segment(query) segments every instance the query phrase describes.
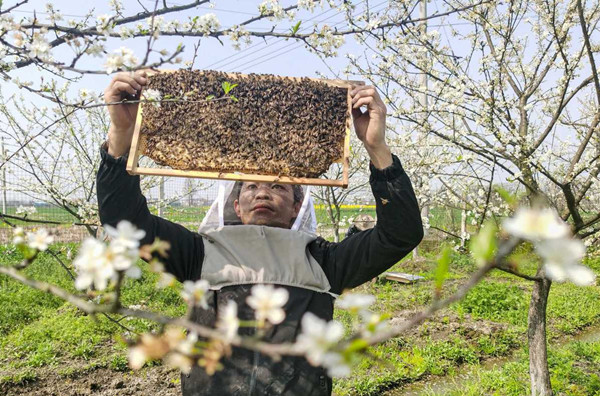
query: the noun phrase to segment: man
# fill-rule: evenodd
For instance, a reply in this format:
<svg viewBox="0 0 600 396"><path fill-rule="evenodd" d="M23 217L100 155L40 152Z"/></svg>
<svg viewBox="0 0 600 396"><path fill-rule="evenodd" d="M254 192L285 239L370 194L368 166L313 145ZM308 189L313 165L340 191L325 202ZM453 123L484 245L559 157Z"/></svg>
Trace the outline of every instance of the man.
<svg viewBox="0 0 600 396"><path fill-rule="evenodd" d="M129 175L125 169L127 153L131 142L137 111L137 104L108 105L111 121L107 143L102 146L102 158L97 177L97 190L101 223L112 225L127 219L147 233L142 243L149 243L157 237L170 242L171 248L164 267L181 281L207 279L212 289L207 310L197 308L191 319L208 326L214 325L219 307L224 307L230 298L237 303L239 319L254 320L254 312L245 302L254 283L274 284L287 290L290 297L284 307L286 315L284 322L266 329L263 339L272 343L293 342L298 334L302 316L308 311L326 320L332 320L334 296L369 280L388 269L418 245L423 235L420 211L410 182L397 157L393 156L385 142L385 124L386 108L373 86L358 86L351 91L355 130L370 156L371 186L376 201L377 225L372 229L357 233L339 243L330 243L322 238L289 229L302 206L297 187L276 183L243 183L233 204L235 212L243 225L223 227L201 235L164 219L151 215L140 189L139 177ZM195 367L189 375L182 375L182 391L184 396L213 395L331 395L332 383L323 368L313 367L302 357L285 357L277 362L256 352L235 347L231 356L222 360L223 369L210 377L201 367ZM136 95L147 82L144 72L116 74L105 91L105 102L119 102L124 94ZM261 276L250 279L231 279L232 271L225 271L225 266L250 268L260 272ZM240 335L254 335L255 328L240 328Z"/></svg>

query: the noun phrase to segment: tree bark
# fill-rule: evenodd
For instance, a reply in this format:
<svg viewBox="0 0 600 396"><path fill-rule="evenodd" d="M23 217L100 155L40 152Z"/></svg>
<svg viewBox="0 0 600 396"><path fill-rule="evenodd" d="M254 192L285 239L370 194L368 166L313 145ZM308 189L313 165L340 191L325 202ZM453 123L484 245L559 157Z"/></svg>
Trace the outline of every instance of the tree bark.
<svg viewBox="0 0 600 396"><path fill-rule="evenodd" d="M529 350L530 370L531 396L549 396L553 395L550 380L547 358L546 325L546 310L551 281L547 279L533 282L532 297L530 303L528 321L528 334ZM543 269L539 269L537 276L543 277Z"/></svg>

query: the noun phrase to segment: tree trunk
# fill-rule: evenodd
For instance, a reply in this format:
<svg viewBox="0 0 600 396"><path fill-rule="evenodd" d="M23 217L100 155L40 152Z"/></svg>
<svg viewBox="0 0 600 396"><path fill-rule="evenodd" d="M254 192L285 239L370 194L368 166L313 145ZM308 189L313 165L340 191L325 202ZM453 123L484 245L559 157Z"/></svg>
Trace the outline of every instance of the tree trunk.
<svg viewBox="0 0 600 396"><path fill-rule="evenodd" d="M466 209L462 209L461 214L461 247L464 248L466 244L466 220L467 218Z"/></svg>
<svg viewBox="0 0 600 396"><path fill-rule="evenodd" d="M421 217L423 218L427 218L429 214L429 206L423 206L421 209ZM412 258L415 259L419 259L420 255L419 256L419 251L418 246L413 249L413 253ZM428 234L427 233L427 230L424 226L423 232L424 230L424 235Z"/></svg>
<svg viewBox="0 0 600 396"><path fill-rule="evenodd" d="M531 396L549 396L553 395L550 380L547 358L546 325L546 313L547 303L551 282L550 280L545 279L533 282L532 297L530 303L528 321L528 334L529 350L530 370ZM538 270L538 276L543 276L543 269Z"/></svg>

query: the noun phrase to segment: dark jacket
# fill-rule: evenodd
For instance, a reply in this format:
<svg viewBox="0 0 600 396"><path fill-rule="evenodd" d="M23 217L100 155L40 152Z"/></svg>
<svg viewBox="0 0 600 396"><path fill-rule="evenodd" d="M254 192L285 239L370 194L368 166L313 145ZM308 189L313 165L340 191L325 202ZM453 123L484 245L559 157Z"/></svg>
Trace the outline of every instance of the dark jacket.
<svg viewBox="0 0 600 396"><path fill-rule="evenodd" d="M322 268L331 286L330 293L339 294L344 290L355 287L375 277L395 264L417 246L423 236L420 212L412 186L398 158L394 156L392 165L381 171L371 166L370 184L376 201L377 223L373 229L359 232L338 243L331 243L319 237L308 245L309 252ZM139 176L131 176L125 171L126 157L114 158L101 148L102 159L97 176L97 191L101 223L114 226L121 220L127 220L147 232L141 244L151 243L156 237L171 243L169 257L164 262L166 269L180 281L199 279L204 255L204 241L202 236L179 225L151 214L140 188ZM258 353L235 347L231 357L223 359L224 369L209 377L201 367L195 367L189 375L182 375L183 396L210 395L331 395L332 381L322 368L312 366L302 357L284 357L278 363ZM305 312L310 312L326 320L332 320L334 300L331 294L282 285L289 291L289 299L285 306L286 316L284 322L269 329L263 339L272 343L293 342L300 331L300 321ZM215 324L217 307L232 298L238 305L238 315L241 320L254 320L253 310L245 303L252 285L237 285L223 288L210 294L208 311L198 307L193 313L192 320L209 327ZM251 328L240 328L240 335L253 335L255 330Z"/></svg>

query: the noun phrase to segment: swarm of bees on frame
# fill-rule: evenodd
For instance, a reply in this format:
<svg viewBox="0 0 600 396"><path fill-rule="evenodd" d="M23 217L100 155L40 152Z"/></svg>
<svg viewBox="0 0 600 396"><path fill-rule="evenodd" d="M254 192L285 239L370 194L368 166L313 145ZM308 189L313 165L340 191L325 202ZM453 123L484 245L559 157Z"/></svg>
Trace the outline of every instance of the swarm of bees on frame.
<svg viewBox="0 0 600 396"><path fill-rule="evenodd" d="M214 71L179 70L171 73L160 73L150 77L147 89L158 90L161 95L160 107L143 103L143 117L140 133L142 152L158 164L181 170L252 173L298 177L317 177L327 171L332 163L342 158L347 124L349 120L347 88L333 87L322 82L303 78L299 80L277 76L252 74L241 76Z"/></svg>

